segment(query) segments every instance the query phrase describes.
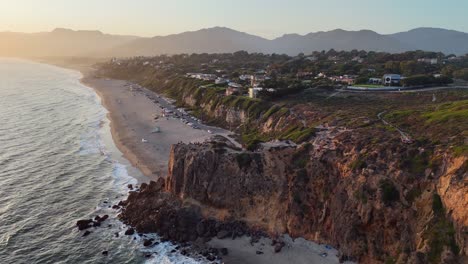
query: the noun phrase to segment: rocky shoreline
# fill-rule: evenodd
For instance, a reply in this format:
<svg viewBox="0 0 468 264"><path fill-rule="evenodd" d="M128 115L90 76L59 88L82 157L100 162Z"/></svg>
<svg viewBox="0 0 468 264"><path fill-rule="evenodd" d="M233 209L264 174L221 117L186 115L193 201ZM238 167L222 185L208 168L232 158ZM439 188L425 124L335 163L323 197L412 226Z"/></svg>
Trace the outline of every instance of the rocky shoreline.
<svg viewBox="0 0 468 264"><path fill-rule="evenodd" d="M148 184L142 183L138 191L131 191L127 199L119 204L122 208L119 218L130 227L127 231L130 236L135 232L143 234L156 233L161 237L162 241L170 241L178 244L184 254L197 256L201 255L210 261L221 260L223 256L228 255L228 248L215 248L211 247L207 244L212 238L223 239L234 239L246 236L250 238L250 244L256 243L263 237L270 237L267 233L259 229L252 228L242 221L222 221L212 218L205 218L200 207L192 204L185 203L180 199L170 193L165 191L165 181L160 178L157 182L152 181ZM273 239L271 245L275 252L279 253L286 243L278 239ZM149 247L153 245L153 241L145 240L144 245ZM257 254L264 254L258 250Z"/></svg>

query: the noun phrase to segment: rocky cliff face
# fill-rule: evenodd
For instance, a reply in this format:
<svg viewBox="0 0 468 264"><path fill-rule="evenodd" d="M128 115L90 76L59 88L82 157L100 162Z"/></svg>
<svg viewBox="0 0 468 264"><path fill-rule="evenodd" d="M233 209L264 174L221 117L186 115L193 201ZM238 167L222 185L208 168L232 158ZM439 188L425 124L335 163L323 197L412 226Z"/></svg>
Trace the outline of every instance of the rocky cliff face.
<svg viewBox="0 0 468 264"><path fill-rule="evenodd" d="M266 144L261 150L254 152L239 151L223 142L212 142L208 144L180 144L173 146L169 164L169 174L166 181L166 190L184 200L201 206L204 217L214 217L221 220L243 220L250 226L265 230L272 234L284 233L334 245L344 254L364 263L392 261L400 263L454 263L467 254L467 169L467 157L453 158L431 150L412 145L404 145L398 138L390 136L380 142L387 142L381 145L371 144L371 136L358 130L352 131L336 129L319 132L314 140L298 147L285 144Z"/></svg>

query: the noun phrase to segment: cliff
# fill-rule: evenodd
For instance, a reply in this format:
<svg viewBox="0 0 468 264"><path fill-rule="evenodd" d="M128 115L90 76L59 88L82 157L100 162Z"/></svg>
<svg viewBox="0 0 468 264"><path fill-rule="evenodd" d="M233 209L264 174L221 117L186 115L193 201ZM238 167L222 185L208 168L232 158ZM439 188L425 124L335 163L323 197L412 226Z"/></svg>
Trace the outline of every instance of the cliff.
<svg viewBox="0 0 468 264"><path fill-rule="evenodd" d="M173 146L169 164L169 174L166 181L166 190L182 200L201 205L202 215L222 220L236 219L246 222L249 226L264 230L271 234L288 233L293 236L324 242L336 246L344 254L364 263L392 261L399 263L456 263L458 255L467 257L467 227L468 211L464 208L468 205L467 162L466 156L455 158L437 151L400 143L399 138L390 137L382 140L385 144L369 145L369 136L358 130L353 131L335 128L321 132L309 143L299 146L277 143L266 144L259 151L253 152L240 151L221 142L214 142L202 145L180 144ZM421 172L418 165L425 162L433 164Z"/></svg>

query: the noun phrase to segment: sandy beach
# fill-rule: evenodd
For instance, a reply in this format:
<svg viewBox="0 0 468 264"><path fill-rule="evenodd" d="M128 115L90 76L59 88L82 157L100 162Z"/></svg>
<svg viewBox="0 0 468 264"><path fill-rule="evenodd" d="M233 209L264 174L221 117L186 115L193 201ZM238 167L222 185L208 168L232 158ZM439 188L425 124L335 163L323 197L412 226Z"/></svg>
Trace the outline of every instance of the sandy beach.
<svg viewBox="0 0 468 264"><path fill-rule="evenodd" d="M206 126L186 114L184 119L175 117L175 113L182 115L168 100L140 86L123 81L99 78L86 74L81 81L84 85L94 88L100 97L105 108L109 111L108 116L111 121L111 132L117 147L129 161L151 179L166 176L168 159L172 145L181 142L202 142L215 135L229 136L230 132L219 128ZM163 116L163 110L172 111L172 115ZM195 128L188 126L186 122L194 124Z"/></svg>
<svg viewBox="0 0 468 264"><path fill-rule="evenodd" d="M282 264L286 263L295 264L328 264L339 263L338 252L336 249L299 238L294 240L287 235L282 237L282 241L286 243L281 252L275 254L274 249L271 245L271 239L263 238L258 242L252 245L249 237L238 238L234 240L230 239L218 240L220 239L214 239L209 242L209 246L221 248L225 247L229 250L229 254L223 258L224 263L231 264Z"/></svg>

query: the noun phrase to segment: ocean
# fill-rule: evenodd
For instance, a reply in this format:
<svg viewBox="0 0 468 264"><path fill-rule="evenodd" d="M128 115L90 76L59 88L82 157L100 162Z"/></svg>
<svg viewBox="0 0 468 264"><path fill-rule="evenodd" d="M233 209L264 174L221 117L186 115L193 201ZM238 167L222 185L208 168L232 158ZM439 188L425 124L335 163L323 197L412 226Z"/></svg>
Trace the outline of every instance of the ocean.
<svg viewBox="0 0 468 264"><path fill-rule="evenodd" d="M127 184L137 184L148 180L125 160L113 143L105 108L100 104L100 99L93 90L80 83L81 73L49 65L14 59L0 59L0 264L16 263L168 263L202 263L202 261L188 258L173 250L175 246L168 242L149 249L143 247L139 235L124 236L126 228L117 218L118 212L109 207L125 198L128 192ZM77 220L93 218L105 214L111 216L100 227L89 229L92 233L85 237L75 226ZM108 251L107 256L102 253Z"/></svg>

